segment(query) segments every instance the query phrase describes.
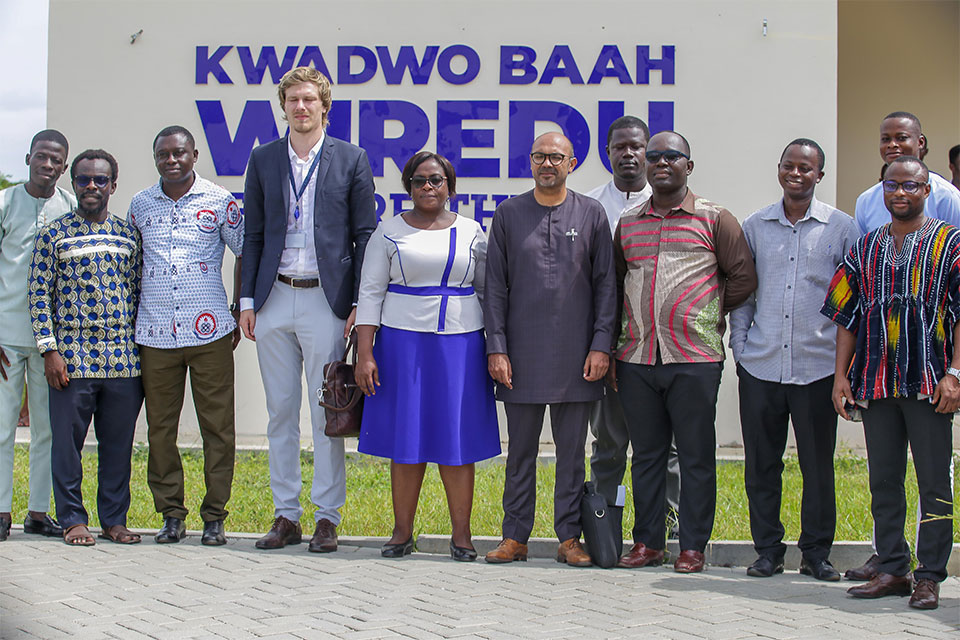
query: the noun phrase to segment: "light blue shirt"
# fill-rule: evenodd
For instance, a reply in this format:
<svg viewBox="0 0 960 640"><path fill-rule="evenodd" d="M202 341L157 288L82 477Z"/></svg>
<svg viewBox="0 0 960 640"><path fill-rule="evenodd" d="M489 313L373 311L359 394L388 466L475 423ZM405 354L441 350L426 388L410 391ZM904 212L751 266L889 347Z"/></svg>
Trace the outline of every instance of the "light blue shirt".
<svg viewBox="0 0 960 640"><path fill-rule="evenodd" d="M787 220L781 200L754 213L745 220L742 226L747 242L754 256L758 278L758 288L748 301L730 313L730 344L735 360L751 375L761 380L786 384L805 385L824 378L834 373L836 327L819 313L830 282L839 264L859 237L851 216L813 198L806 214L794 225Z"/></svg>
<svg viewBox="0 0 960 640"><path fill-rule="evenodd" d="M26 190L22 184L0 191L0 345L37 348L29 310L27 288L34 245L37 233L43 227L75 208L76 201L73 195L58 187L50 198L34 198Z"/></svg>
<svg viewBox="0 0 960 640"><path fill-rule="evenodd" d="M929 172L931 190L925 204L925 215L938 219L960 228L960 191L949 182L935 172ZM859 195L856 202L855 217L860 236L862 236L890 222L890 214L884 203L882 185L879 181Z"/></svg>

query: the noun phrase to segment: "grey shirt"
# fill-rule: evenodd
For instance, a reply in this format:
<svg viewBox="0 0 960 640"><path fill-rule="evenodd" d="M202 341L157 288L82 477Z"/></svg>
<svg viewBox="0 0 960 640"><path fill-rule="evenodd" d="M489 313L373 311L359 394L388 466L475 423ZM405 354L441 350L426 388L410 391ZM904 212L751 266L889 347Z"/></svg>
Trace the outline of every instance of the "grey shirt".
<svg viewBox="0 0 960 640"><path fill-rule="evenodd" d="M497 208L491 227L487 253L485 292L483 304L488 354L505 353L511 359L513 390L497 385L497 398L505 402L532 403L582 402L598 400L603 394L603 381L588 382L583 379L583 368L589 350L610 353L616 316L615 302L616 292L612 239L604 208L595 200L569 190L566 200L556 207L539 205L531 191L505 201Z"/></svg>
<svg viewBox="0 0 960 640"><path fill-rule="evenodd" d="M831 375L835 366L836 330L833 323L819 313L830 281L837 267L859 236L854 220L848 215L813 198L807 213L793 226L785 216L782 200L757 211L746 219L742 227L748 244L754 256L759 283L756 292L742 305L730 313L730 344L735 360L751 375L762 380L787 384L807 384Z"/></svg>

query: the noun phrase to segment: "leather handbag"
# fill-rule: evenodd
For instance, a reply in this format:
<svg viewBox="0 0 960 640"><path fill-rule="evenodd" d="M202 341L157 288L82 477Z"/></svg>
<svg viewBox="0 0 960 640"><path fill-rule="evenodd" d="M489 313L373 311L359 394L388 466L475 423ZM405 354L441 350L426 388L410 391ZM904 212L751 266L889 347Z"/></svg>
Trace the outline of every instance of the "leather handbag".
<svg viewBox="0 0 960 640"><path fill-rule="evenodd" d="M616 566L622 552L622 515L623 507L608 505L605 498L597 493L593 481L584 482L583 494L581 502L581 523L585 547L594 565L603 568L610 568Z"/></svg>
<svg viewBox="0 0 960 640"><path fill-rule="evenodd" d="M317 392L320 406L324 408L326 422L324 432L326 436L333 438L357 437L360 433L364 394L356 384L354 373L357 360L357 335L355 329L351 334L341 359L330 362L324 366L324 384ZM347 360L352 349L352 359Z"/></svg>

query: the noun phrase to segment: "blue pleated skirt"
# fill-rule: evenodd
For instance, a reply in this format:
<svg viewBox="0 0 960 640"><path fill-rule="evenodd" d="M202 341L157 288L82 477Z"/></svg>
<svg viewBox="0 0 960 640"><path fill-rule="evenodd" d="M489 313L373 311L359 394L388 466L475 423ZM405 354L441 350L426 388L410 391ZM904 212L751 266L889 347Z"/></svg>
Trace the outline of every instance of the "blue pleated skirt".
<svg viewBox="0 0 960 640"><path fill-rule="evenodd" d="M460 334L438 334L403 330L382 326L377 333L373 353L378 366L381 386L376 388L376 394L365 399L359 445L360 452L407 464L430 462L447 465L463 465L494 457L501 452L493 383L488 373L483 331Z"/></svg>

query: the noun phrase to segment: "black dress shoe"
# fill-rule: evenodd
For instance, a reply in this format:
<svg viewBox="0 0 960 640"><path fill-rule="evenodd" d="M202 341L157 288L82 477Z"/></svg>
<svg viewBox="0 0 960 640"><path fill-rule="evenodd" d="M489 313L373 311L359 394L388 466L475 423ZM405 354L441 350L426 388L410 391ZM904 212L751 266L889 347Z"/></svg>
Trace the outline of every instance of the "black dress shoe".
<svg viewBox="0 0 960 640"><path fill-rule="evenodd" d="M410 555L413 551L414 544L412 534L409 539L402 543L392 544L388 543L384 545L381 550L381 556L385 558L400 558L406 555Z"/></svg>
<svg viewBox="0 0 960 640"><path fill-rule="evenodd" d="M0 542L5 541L9 536L12 520L0 519Z"/></svg>
<svg viewBox="0 0 960 640"><path fill-rule="evenodd" d="M49 537L62 537L64 531L57 521L50 516L45 514L43 519L37 520L31 518L28 513L24 521L24 533L31 534L37 534Z"/></svg>
<svg viewBox="0 0 960 640"><path fill-rule="evenodd" d="M159 530L155 536L155 542L159 544L180 542L186 535L186 528L183 520L175 517L165 517L163 527Z"/></svg>
<svg viewBox="0 0 960 640"><path fill-rule="evenodd" d="M336 531L336 526L329 519L321 518L316 524L315 531L308 546L308 551L318 553L328 553L337 551L338 545L338 537Z"/></svg>
<svg viewBox="0 0 960 640"><path fill-rule="evenodd" d="M456 546L451 538L449 546L450 554L452 559L462 562L471 562L477 559L477 553L475 549Z"/></svg>
<svg viewBox="0 0 960 640"><path fill-rule="evenodd" d="M783 558L774 558L764 555L760 555L757 559L746 571L747 575L753 577L770 577L776 574L783 573L784 567Z"/></svg>
<svg viewBox="0 0 960 640"><path fill-rule="evenodd" d="M226 544L226 540L224 532L224 522L221 518L220 520L209 521L205 522L201 539L202 545L214 546L218 546Z"/></svg>
<svg viewBox="0 0 960 640"><path fill-rule="evenodd" d="M799 572L804 575L809 575L821 581L838 581L842 578L839 573L827 559L809 560L805 558L801 561Z"/></svg>

